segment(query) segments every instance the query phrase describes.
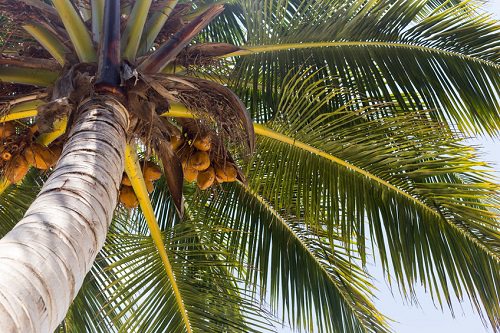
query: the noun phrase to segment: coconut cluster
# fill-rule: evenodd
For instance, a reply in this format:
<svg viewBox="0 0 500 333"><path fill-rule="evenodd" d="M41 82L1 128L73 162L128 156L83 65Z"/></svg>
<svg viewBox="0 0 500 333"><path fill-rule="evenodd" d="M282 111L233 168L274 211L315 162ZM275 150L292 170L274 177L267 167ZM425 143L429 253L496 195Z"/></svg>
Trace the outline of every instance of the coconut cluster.
<svg viewBox="0 0 500 333"><path fill-rule="evenodd" d="M119 200L125 207L130 208L135 208L139 205L138 199L132 187L132 184L128 176L124 173L122 178L121 185ZM140 163L142 167L143 176L146 186L148 193L152 192L154 188L154 181L158 180L161 177L162 173L161 169L153 162L149 161L141 161Z"/></svg>
<svg viewBox="0 0 500 333"><path fill-rule="evenodd" d="M178 133L178 135L173 135L170 140L171 146L182 163L183 176L186 182L195 182L201 190L205 190L216 184L236 181L238 177L238 172L235 164L227 160L224 154L217 153L215 146L210 135L191 135ZM129 177L124 173L122 179L119 200L126 208L135 208L139 204L138 199L133 189ZM154 181L158 180L162 175L162 171L158 165L151 161L141 161L143 176L148 192L151 193L154 188Z"/></svg>
<svg viewBox="0 0 500 333"><path fill-rule="evenodd" d="M0 124L1 157L0 162L0 168L4 177L11 183L18 183L23 179L31 166L41 170L47 170L56 164L62 152L62 146L59 144L54 144L48 147L40 144L34 140L37 133L37 129L36 125L30 127L26 125L19 127L12 122L8 122Z"/></svg>
<svg viewBox="0 0 500 333"><path fill-rule="evenodd" d="M184 178L187 182L196 182L197 186L202 190L207 189L213 185L219 183L236 181L238 175L236 166L225 159L220 157L213 148L212 139L210 135L198 135L194 138L190 139L185 136L172 136L171 141L172 145L180 157L182 162Z"/></svg>

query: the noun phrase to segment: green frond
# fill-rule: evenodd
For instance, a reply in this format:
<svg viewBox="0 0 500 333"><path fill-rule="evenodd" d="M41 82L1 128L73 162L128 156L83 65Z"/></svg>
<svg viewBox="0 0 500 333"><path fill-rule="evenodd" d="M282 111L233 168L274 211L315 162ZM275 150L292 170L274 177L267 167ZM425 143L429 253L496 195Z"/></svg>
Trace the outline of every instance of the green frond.
<svg viewBox="0 0 500 333"><path fill-rule="evenodd" d="M210 231L198 224L192 224L186 221L163 234L165 244L168 244L168 250L186 308L194 331L207 332L262 332L266 324L256 321L249 325L243 316L245 311L259 313L256 306L242 296L236 280L230 273L232 263L224 261L225 253L214 244L207 242ZM105 249L109 254L107 258L111 263L109 269L120 277L125 273L128 277L109 282L108 287L119 285L110 301L107 311L115 310L119 312L115 320L125 321L119 331L185 332L185 327L177 309L174 293L169 284L163 265L149 236L129 233L117 234L110 233Z"/></svg>
<svg viewBox="0 0 500 333"><path fill-rule="evenodd" d="M178 0L167 0L164 4L161 10L154 12L151 16L146 23L144 32L140 43L139 50L139 54L142 55L146 54L151 48L156 38L167 21L170 15L177 4Z"/></svg>
<svg viewBox="0 0 500 333"><path fill-rule="evenodd" d="M92 13L91 17L92 23L92 35L94 43L98 44L100 41L100 37L102 33L103 28L104 6L104 0L91 0L91 9Z"/></svg>
<svg viewBox="0 0 500 333"><path fill-rule="evenodd" d="M7 234L24 215L26 211L36 197L41 188L44 177L41 177L37 171L31 170L20 185L13 185L8 188L2 193L0 195L0 238Z"/></svg>
<svg viewBox="0 0 500 333"><path fill-rule="evenodd" d="M422 281L440 302L442 295L448 303L452 292L460 298L466 293L480 310L481 301L492 324L498 320L499 294L497 290L498 276L493 272L500 267L498 252L500 247L497 215L490 208L498 208L498 186L488 181L487 172L477 169L485 164L475 160L473 149L462 145L452 132L430 119L427 112L397 113L391 116L386 106L375 104L369 107L359 107L358 111L340 109L328 112L323 108L334 95L335 89L311 79L315 74L306 75L301 72L284 82L275 120L266 124L276 135L260 136L257 153L249 167L250 184L279 211L285 211L304 220L306 224L314 228L324 228L331 239L337 232L348 247L354 234L363 259L366 252L365 239L371 239L379 246L379 255L384 267L392 266L403 292L411 295L414 283ZM469 250L474 256L464 257L460 248Z"/></svg>
<svg viewBox="0 0 500 333"><path fill-rule="evenodd" d="M261 195L239 183L224 185L222 190L207 198L192 198L193 207L200 207L197 218L225 232L218 235L216 241L233 252L234 259L245 264L247 283L254 287L259 286L262 299L266 294L266 290L270 287L271 306L276 310L281 307L282 315L297 329L331 332L384 332L388 331L384 317L374 307L370 300L372 289L369 276L359 267L359 258L341 246L332 248L325 233L320 229L310 229L297 218L289 215L283 210L277 211ZM206 202L207 208L197 206L197 202Z"/></svg>
<svg viewBox="0 0 500 333"><path fill-rule="evenodd" d="M55 72L51 70L30 68L25 68L11 65L7 66L3 65L0 65L0 80L5 82L16 83L46 87L51 85L55 82L58 77L59 73Z"/></svg>
<svg viewBox="0 0 500 333"><path fill-rule="evenodd" d="M240 6L233 13L234 18L243 16L242 22L246 35L246 42L237 46L257 50L283 50L266 53L254 53L234 60L233 84L249 105L255 119L270 120L273 115L264 103L272 103L273 96L280 88L281 82L290 70L301 65L322 69L317 74L318 78L335 77L338 86L349 86L355 88L356 93L380 101L396 100L404 110L432 109L432 117L468 133L488 133L494 135L498 133L500 121L500 107L497 96L500 85L499 45L500 25L487 17L476 14L476 8L469 2L432 9L432 1L380 1L366 3L362 1L343 2L333 1L239 1ZM219 35L207 36L212 41L226 41L227 37L221 27L213 26L212 30ZM358 97L351 92L343 101ZM341 106L340 95L336 105ZM428 13L424 20L421 13Z"/></svg>
<svg viewBox="0 0 500 333"><path fill-rule="evenodd" d="M28 101L19 103L11 107L6 110L7 112L0 117L0 123L9 121L14 120L27 118L36 116L38 114L37 107L38 107L46 103L45 101L38 99Z"/></svg>
<svg viewBox="0 0 500 333"><path fill-rule="evenodd" d="M152 0L143 0L135 2L131 13L128 19L127 24L121 38L122 42L122 57L130 61L134 61L138 50L141 39L142 34Z"/></svg>
<svg viewBox="0 0 500 333"><path fill-rule="evenodd" d="M64 65L66 56L69 52L65 45L61 43L55 35L50 31L42 26L33 24L27 24L22 27L39 42L56 60L59 64Z"/></svg>
<svg viewBox="0 0 500 333"><path fill-rule="evenodd" d="M137 155L136 150L136 145L132 145L128 144L125 151L125 170L130 180L135 193L138 198L139 203L153 241L157 249L169 280L171 289L174 293L179 313L183 319L184 327L188 333L192 332L189 316L185 308L185 306L172 266L161 237L161 232L152 207Z"/></svg>
<svg viewBox="0 0 500 333"><path fill-rule="evenodd" d="M90 34L81 17L70 0L51 0L60 17L75 49L78 58L83 62L96 62L96 52Z"/></svg>

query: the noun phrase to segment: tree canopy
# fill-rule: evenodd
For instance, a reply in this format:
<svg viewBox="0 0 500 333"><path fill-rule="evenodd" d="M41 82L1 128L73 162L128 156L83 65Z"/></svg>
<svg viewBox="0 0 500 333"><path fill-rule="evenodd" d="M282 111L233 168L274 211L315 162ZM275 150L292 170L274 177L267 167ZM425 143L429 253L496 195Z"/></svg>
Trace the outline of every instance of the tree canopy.
<svg viewBox="0 0 500 333"><path fill-rule="evenodd" d="M479 1L437 0L314 0L150 1L121 1L121 78L130 113L140 120L130 135L134 143L127 151L126 173L138 198L139 209L118 206L104 246L60 328L61 332L256 332L273 331L280 317L297 330L329 332L390 332L390 321L371 303L376 293L364 264L373 256L404 297L415 299L415 285L423 285L439 305L452 307L452 300L468 298L485 321L500 333L500 278L499 187L492 170L463 139L475 135L497 137L500 127L500 24L481 11ZM49 104L66 93L70 104L91 90L88 86L94 79L103 32L104 0L0 1L2 21L0 70L2 122L16 122L18 136L50 116ZM204 191L191 182L182 182L182 152L171 148L176 134L191 147L197 132L210 133L214 150L237 171L237 181L216 180ZM0 197L0 237L13 228L34 199L51 170L31 169L20 183L6 188ZM163 174L149 196L138 161L146 159L163 166ZM50 128L29 140L64 142L52 115ZM5 140L3 150L11 149L12 142Z"/></svg>

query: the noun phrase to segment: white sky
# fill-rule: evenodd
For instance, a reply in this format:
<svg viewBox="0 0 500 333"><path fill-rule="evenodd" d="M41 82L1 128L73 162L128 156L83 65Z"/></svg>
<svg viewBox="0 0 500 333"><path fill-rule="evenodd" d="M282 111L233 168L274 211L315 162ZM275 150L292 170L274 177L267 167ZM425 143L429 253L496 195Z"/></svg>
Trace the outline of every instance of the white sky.
<svg viewBox="0 0 500 333"><path fill-rule="evenodd" d="M375 304L385 315L398 322L396 322L391 325L395 332L402 333L492 333L492 329L484 327L477 313L472 310L471 304L467 301L461 304L456 302L454 307L455 311L455 319L451 316L450 311L446 308L442 311L436 308L429 295L425 293L422 289L417 292L417 296L420 303L418 307L406 304L402 300L396 288L392 294L384 279L381 270L377 268L373 268L371 274L375 275L376 281L376 286L379 290ZM475 139L472 144L480 146L481 155L483 160L490 163L495 169L498 175L500 175L500 140L494 141L490 139ZM496 19L500 19L500 0L489 0L485 7L486 10L493 13ZM288 333L293 332L287 328L283 328L279 333Z"/></svg>

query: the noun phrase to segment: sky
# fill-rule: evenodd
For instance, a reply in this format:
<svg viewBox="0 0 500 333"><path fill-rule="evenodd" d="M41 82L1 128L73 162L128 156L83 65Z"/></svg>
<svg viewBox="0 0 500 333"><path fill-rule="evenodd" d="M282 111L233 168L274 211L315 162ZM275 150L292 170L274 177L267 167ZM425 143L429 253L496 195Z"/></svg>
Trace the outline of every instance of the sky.
<svg viewBox="0 0 500 333"><path fill-rule="evenodd" d="M434 305L430 296L421 289L417 289L417 295L419 302L419 306L406 304L401 297L396 289L391 292L379 268L372 265L369 269L370 273L375 276L375 285L379 290L376 294L378 299L374 300L375 304L379 310L387 316L396 321L390 325L396 333L489 333L493 332L491 327L484 327L479 316L472 308L470 302L466 301L462 303L454 302L455 318L453 318L448 308L439 309ZM482 160L490 163L494 168L498 176L496 182L500 181L500 140L482 139L474 139L469 142L478 147ZM500 0L491 0L486 3L485 7L486 11L493 13L494 17L500 20ZM289 333L293 331L285 327L278 332L283 333Z"/></svg>

